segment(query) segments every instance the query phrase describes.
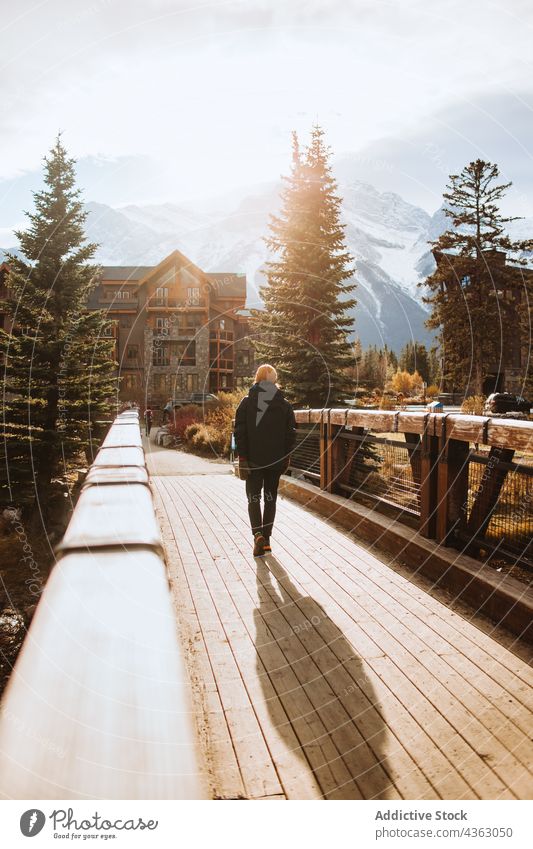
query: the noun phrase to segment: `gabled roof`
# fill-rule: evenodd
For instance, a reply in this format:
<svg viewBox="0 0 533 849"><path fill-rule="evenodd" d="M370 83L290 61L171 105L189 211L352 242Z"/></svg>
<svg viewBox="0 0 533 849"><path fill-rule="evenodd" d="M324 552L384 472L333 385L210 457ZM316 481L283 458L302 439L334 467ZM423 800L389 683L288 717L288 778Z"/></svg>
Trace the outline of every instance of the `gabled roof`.
<svg viewBox="0 0 533 849"><path fill-rule="evenodd" d="M205 275L213 285L212 290L213 297L228 298L246 298L246 275L237 273L219 272L209 272Z"/></svg>
<svg viewBox="0 0 533 849"><path fill-rule="evenodd" d="M161 270L172 261L176 261L193 272L195 272L205 279L207 276L199 267L178 250L176 249L166 257L157 265L149 268L145 276L140 279L139 285L143 285L157 272Z"/></svg>
<svg viewBox="0 0 533 849"><path fill-rule="evenodd" d="M155 266L104 266L102 269L101 279L105 280L124 281L128 280L135 281L139 280L146 276Z"/></svg>

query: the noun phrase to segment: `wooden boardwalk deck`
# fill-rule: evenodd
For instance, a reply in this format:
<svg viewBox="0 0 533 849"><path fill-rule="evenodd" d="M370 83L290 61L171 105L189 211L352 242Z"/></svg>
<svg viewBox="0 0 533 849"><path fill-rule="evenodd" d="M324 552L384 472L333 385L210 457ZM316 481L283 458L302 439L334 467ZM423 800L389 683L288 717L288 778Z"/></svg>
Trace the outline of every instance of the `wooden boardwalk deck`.
<svg viewBox="0 0 533 849"><path fill-rule="evenodd" d="M351 798L466 799L530 798L533 794L532 671L523 660L395 571L349 536L287 499L279 499L272 557L253 559L243 483L227 474L152 477L157 513L162 528L181 635L190 672L208 783L213 797L267 799Z"/></svg>

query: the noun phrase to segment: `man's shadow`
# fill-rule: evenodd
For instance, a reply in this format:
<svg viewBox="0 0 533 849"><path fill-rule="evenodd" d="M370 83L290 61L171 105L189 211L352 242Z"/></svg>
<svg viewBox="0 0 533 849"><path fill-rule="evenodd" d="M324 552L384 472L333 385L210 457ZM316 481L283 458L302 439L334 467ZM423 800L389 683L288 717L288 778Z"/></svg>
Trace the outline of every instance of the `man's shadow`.
<svg viewBox="0 0 533 849"><path fill-rule="evenodd" d="M329 799L385 799L398 797L389 776L383 751L387 731L382 717L375 706L377 701L371 684L352 646L337 626L314 599L300 594L279 562L271 555L257 562L257 583L259 606L254 610L258 674L271 719L288 748L296 751L303 761L302 766L311 771L323 797Z"/></svg>

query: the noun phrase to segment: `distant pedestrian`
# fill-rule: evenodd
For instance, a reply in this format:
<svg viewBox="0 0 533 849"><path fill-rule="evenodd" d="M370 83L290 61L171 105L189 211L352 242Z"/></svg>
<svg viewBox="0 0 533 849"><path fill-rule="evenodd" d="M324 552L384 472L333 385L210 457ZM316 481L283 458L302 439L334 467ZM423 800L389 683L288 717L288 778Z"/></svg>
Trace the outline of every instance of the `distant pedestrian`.
<svg viewBox="0 0 533 849"><path fill-rule="evenodd" d="M145 424L146 436L149 437L152 424L152 410L148 407L145 411L144 415L145 419Z"/></svg>
<svg viewBox="0 0 533 849"><path fill-rule="evenodd" d="M253 556L260 556L271 551L270 539L276 512L277 491L281 474L286 471L290 463L290 456L296 442L296 423L293 409L278 387L276 370L267 363L258 367L254 383L236 411L235 426L235 441L239 462L248 466L249 472L246 478L246 490L251 528L254 540ZM261 492L263 492L264 507L261 513Z"/></svg>

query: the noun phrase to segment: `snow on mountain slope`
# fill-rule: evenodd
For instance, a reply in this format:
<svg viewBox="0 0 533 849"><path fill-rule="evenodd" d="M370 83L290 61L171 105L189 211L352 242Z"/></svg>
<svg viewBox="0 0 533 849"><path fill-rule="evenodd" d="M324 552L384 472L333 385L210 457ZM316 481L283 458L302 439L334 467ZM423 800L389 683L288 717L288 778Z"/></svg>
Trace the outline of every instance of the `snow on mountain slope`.
<svg viewBox="0 0 533 849"><path fill-rule="evenodd" d="M247 306L261 306L260 287L265 284L264 268L269 256L264 237L268 234L269 216L279 211L279 183L267 183L256 187L243 196L233 193L226 198L218 198L201 209L197 205L167 203L142 206L132 205L117 209L98 203L87 203L86 237L99 245L95 260L108 265L155 264L177 248L206 271L238 271L247 275ZM358 304L353 313L355 332L364 345L386 343L398 351L410 338L429 343L430 336L424 324L426 316L417 284L431 269L433 261L426 242L435 223L427 213L389 192L380 192L364 182L346 180L339 183L339 192L344 199L343 210L347 243L355 259Z"/></svg>
<svg viewBox="0 0 533 849"><path fill-rule="evenodd" d="M99 204L88 204L88 237L100 243L97 260L106 264L156 263L176 247L207 271L239 271L247 274L247 306L261 306L259 290L265 281L264 267L269 255L264 239L268 232L269 216L279 210L279 184L261 185L223 213L220 202L217 211L202 212L182 205L166 204L112 209ZM427 315L422 305L417 283L422 277L418 264L426 256L425 266L430 267L432 259L428 252L427 240L432 220L428 214L392 193L381 193L368 184L353 181L338 187L344 199L343 212L348 246L355 258L358 306L354 310L355 331L364 345L386 343L397 350L410 339L428 343L431 337L424 325Z"/></svg>

